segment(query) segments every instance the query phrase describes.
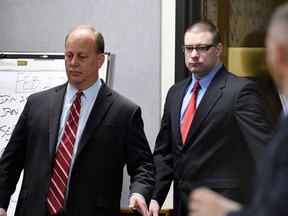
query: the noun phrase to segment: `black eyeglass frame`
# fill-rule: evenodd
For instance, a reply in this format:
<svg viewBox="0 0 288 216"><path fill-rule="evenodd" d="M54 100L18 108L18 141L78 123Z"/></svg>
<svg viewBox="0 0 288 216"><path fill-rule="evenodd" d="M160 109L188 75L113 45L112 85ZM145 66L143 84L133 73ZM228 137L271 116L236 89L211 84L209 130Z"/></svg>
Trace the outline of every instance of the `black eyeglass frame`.
<svg viewBox="0 0 288 216"><path fill-rule="evenodd" d="M186 45L182 45L182 49L184 53L190 54L192 53L194 49L199 53L206 53L210 48L219 44L220 43L215 43L213 44L201 44L196 46ZM192 49L188 51L187 50L188 46L190 48Z"/></svg>

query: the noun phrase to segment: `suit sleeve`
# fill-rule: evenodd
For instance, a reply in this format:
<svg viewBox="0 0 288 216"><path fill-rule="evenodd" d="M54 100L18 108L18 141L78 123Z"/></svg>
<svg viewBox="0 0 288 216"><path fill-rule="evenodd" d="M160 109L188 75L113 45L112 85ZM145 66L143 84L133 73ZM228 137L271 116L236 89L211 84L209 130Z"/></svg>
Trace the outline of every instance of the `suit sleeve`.
<svg viewBox="0 0 288 216"><path fill-rule="evenodd" d="M155 181L155 167L153 158L152 153L146 138L143 127L143 121L141 117L141 109L138 107L132 115L129 125L128 142L127 140L128 145L127 157L127 169L128 173L131 177L131 183L130 190L131 194L134 193L139 193L145 197L146 203L149 203L154 189Z"/></svg>
<svg viewBox="0 0 288 216"><path fill-rule="evenodd" d="M161 121L161 125L160 130L157 137L155 147L153 154L156 167L156 183L155 190L153 194L153 199L157 200L158 204L162 206L170 189L171 183L173 180L173 159L172 140L173 140L171 128L170 109L169 110L170 105L169 98L171 98L168 93L164 107L164 112Z"/></svg>
<svg viewBox="0 0 288 216"><path fill-rule="evenodd" d="M7 209L10 201L11 196L14 192L22 170L24 166L25 154L26 145L25 138L26 112L28 105L28 101L23 112L20 117L9 141L0 160L0 207L6 209Z"/></svg>
<svg viewBox="0 0 288 216"><path fill-rule="evenodd" d="M263 106L262 96L260 91L256 83L252 82L247 82L240 91L237 98L235 108L235 116L241 131L251 152L255 162L258 170L260 169L261 158L263 155L267 145L270 140L271 136L271 129L267 120Z"/></svg>

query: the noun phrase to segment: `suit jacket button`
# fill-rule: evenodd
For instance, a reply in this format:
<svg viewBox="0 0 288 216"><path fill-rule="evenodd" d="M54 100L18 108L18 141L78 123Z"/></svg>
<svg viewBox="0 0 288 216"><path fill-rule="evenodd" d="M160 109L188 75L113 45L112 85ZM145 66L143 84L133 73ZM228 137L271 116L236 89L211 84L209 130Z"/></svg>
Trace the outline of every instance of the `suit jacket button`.
<svg viewBox="0 0 288 216"><path fill-rule="evenodd" d="M182 184L183 183L183 179L181 177L179 180L179 184Z"/></svg>

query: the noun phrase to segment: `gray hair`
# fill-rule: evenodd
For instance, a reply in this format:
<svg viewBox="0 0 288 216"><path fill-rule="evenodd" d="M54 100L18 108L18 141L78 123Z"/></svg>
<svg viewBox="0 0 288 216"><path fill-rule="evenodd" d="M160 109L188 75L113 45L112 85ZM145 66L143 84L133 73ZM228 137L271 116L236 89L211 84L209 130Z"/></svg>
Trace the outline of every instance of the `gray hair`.
<svg viewBox="0 0 288 216"><path fill-rule="evenodd" d="M271 16L269 26L267 32L267 36L276 40L287 45L288 47L288 3L284 3L277 8L276 9Z"/></svg>

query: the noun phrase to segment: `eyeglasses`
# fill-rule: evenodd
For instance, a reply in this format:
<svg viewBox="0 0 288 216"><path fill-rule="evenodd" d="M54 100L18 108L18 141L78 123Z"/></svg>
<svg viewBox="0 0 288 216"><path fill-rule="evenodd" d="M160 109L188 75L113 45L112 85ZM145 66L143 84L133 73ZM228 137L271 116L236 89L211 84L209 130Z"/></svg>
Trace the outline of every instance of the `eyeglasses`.
<svg viewBox="0 0 288 216"><path fill-rule="evenodd" d="M187 45L183 45L182 48L184 53L192 54L190 53L192 53L194 49L199 53L205 53L212 47L218 45L216 44L207 45L205 44L200 44L202 45L193 46Z"/></svg>

